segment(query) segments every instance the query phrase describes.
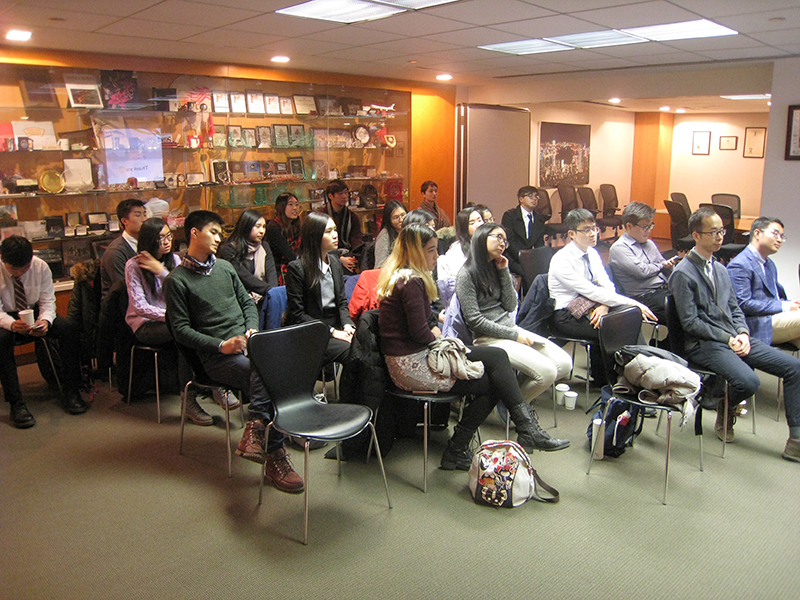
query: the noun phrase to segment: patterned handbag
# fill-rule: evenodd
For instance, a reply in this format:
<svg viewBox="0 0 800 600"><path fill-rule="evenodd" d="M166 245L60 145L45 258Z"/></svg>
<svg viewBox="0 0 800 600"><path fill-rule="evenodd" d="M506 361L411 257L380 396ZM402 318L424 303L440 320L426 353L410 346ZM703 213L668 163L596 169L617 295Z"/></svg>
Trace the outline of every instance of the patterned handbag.
<svg viewBox="0 0 800 600"><path fill-rule="evenodd" d="M533 467L525 450L515 442L506 440L500 441L489 440L483 443L474 456L469 473L469 488L476 503L496 507L514 507L522 505L531 498L544 502L555 503L559 502L559 492L543 481ZM550 495L539 494L539 487Z"/></svg>

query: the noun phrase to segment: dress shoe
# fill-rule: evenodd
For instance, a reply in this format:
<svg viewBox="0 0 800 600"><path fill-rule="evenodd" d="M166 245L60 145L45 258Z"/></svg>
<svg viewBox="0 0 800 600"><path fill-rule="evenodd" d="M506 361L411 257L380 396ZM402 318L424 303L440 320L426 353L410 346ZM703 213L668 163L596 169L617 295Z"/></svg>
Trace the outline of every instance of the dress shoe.
<svg viewBox="0 0 800 600"><path fill-rule="evenodd" d="M88 410L89 406L82 398L79 391L75 390L76 391L66 392L63 407L66 412L72 415L77 415L85 413Z"/></svg>
<svg viewBox="0 0 800 600"><path fill-rule="evenodd" d="M213 393L214 401L223 408L227 405L229 410L233 410L239 407L240 403L238 399L230 390L218 388L214 388Z"/></svg>
<svg viewBox="0 0 800 600"><path fill-rule="evenodd" d="M787 460L795 462L800 462L800 439L796 439L788 438L782 457Z"/></svg>
<svg viewBox="0 0 800 600"><path fill-rule="evenodd" d="M24 403L19 402L11 404L10 409L10 413L11 421L14 427L22 429L33 427L36 423L35 419L29 411Z"/></svg>

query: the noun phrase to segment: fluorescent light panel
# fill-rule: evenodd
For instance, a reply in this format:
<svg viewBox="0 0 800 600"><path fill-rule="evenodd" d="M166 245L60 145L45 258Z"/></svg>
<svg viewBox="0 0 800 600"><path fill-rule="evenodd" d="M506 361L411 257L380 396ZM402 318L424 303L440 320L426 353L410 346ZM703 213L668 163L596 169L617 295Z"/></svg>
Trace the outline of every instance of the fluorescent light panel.
<svg viewBox="0 0 800 600"><path fill-rule="evenodd" d="M32 35L30 31L14 30L9 30L6 35L6 39L10 41L28 41Z"/></svg>
<svg viewBox="0 0 800 600"><path fill-rule="evenodd" d="M735 100L755 100L770 99L772 94L755 94L751 95L735 95L719 96L724 99Z"/></svg>
<svg viewBox="0 0 800 600"><path fill-rule="evenodd" d="M497 51L518 55L522 55L570 50L574 49L573 47L538 39L526 40L478 46L482 49Z"/></svg>
<svg viewBox="0 0 800 600"><path fill-rule="evenodd" d="M441 5L457 1L458 0L370 0L379 4L383 4L415 10Z"/></svg>
<svg viewBox="0 0 800 600"><path fill-rule="evenodd" d="M293 16L345 23L352 23L383 18L406 11L405 9L357 0L312 0L305 3L277 10L277 13Z"/></svg>
<svg viewBox="0 0 800 600"><path fill-rule="evenodd" d="M735 35L739 32L701 18L701 20L624 29L620 30L625 33L645 38L651 41L666 41Z"/></svg>
<svg viewBox="0 0 800 600"><path fill-rule="evenodd" d="M606 30L593 32L566 35L560 36L543 38L546 40L564 44L575 47L585 49L641 43L649 40L616 30Z"/></svg>

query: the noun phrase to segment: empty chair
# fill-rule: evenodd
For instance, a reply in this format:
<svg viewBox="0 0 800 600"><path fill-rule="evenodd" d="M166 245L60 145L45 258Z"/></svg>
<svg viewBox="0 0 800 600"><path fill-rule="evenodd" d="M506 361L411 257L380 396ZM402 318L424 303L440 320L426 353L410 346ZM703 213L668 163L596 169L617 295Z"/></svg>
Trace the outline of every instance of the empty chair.
<svg viewBox="0 0 800 600"><path fill-rule="evenodd" d="M550 263L555 250L547 245L539 248L528 249L520 251L520 260L524 273L523 289L526 294L537 275L548 272Z"/></svg>
<svg viewBox="0 0 800 600"><path fill-rule="evenodd" d="M613 228L615 232L614 240L618 237L617 230L622 227L622 221L621 217L615 216L613 211L610 216L605 216L605 211L601 211L603 216L599 216L601 212L598 207L596 197L593 190L588 187L579 187L577 190L584 208L594 213L596 217L596 224L603 231L609 227Z"/></svg>
<svg viewBox="0 0 800 600"><path fill-rule="evenodd" d="M545 188L539 188L539 201L535 210L535 214L544 216L545 222L545 234L551 238L559 235L565 238L567 233L567 227L562 223L548 223L552 216L552 206L549 193Z"/></svg>
<svg viewBox="0 0 800 600"><path fill-rule="evenodd" d="M599 189L603 202L603 213L604 217L613 217L620 211L619 206L619 202L615 186L612 184L601 184Z"/></svg>
<svg viewBox="0 0 800 600"><path fill-rule="evenodd" d="M670 194L670 196L672 201L677 203L683 207L685 211L687 219L692 215L692 211L689 205L688 200L685 194L681 192L674 192Z"/></svg>
<svg viewBox="0 0 800 600"><path fill-rule="evenodd" d="M686 214L684 209L678 202L669 200L663 200L664 204L670 216L670 229L672 246L675 251L689 251L695 244L688 227L688 223L689 215Z"/></svg>
<svg viewBox="0 0 800 600"><path fill-rule="evenodd" d="M561 216L562 222L570 211L579 207L578 197L574 186L563 183L559 183L557 186L558 193L561 201Z"/></svg>
<svg viewBox="0 0 800 600"><path fill-rule="evenodd" d="M734 218L736 219L741 218L741 200L738 195L725 193L718 193L716 194L712 194L711 199L713 204L719 204L731 207L733 211Z"/></svg>

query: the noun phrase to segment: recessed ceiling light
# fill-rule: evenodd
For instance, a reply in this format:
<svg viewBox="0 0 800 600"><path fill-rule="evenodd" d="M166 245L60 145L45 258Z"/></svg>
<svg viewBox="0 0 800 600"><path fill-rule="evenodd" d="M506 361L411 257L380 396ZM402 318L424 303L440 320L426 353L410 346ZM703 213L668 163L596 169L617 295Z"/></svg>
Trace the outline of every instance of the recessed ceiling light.
<svg viewBox="0 0 800 600"><path fill-rule="evenodd" d="M732 100L753 100L770 99L772 94L752 94L750 95L737 95L719 96L722 98Z"/></svg>
<svg viewBox="0 0 800 600"><path fill-rule="evenodd" d="M771 101L768 101L767 104L769 106L771 106Z"/></svg>
<svg viewBox="0 0 800 600"><path fill-rule="evenodd" d="M289 57L285 56L275 56L271 58L271 61L277 63L287 63L290 61Z"/></svg>
<svg viewBox="0 0 800 600"><path fill-rule="evenodd" d="M449 81L453 79L452 75L448 74L441 74L436 76L436 79L440 81Z"/></svg>
<svg viewBox="0 0 800 600"><path fill-rule="evenodd" d="M9 30L6 35L6 39L10 41L28 41L31 37L32 33L30 31L14 30Z"/></svg>
<svg viewBox="0 0 800 600"><path fill-rule="evenodd" d="M663 106L659 108L659 111L666 112L670 111L670 107L668 106Z"/></svg>
<svg viewBox="0 0 800 600"><path fill-rule="evenodd" d="M618 104L622 101L620 100L622 99L614 97L609 99L608 102L612 104Z"/></svg>
<svg viewBox="0 0 800 600"><path fill-rule="evenodd" d="M478 46L482 49L497 51L512 54L521 55L569 50L573 50L575 48L561 44L538 39L525 40Z"/></svg>
<svg viewBox="0 0 800 600"><path fill-rule="evenodd" d="M412 64L417 64L417 60L410 60L409 63Z"/></svg>
<svg viewBox="0 0 800 600"><path fill-rule="evenodd" d="M686 111L686 110L682 108L677 108L675 112L681 114L685 113Z"/></svg>
<svg viewBox="0 0 800 600"><path fill-rule="evenodd" d="M574 34L543 38L546 40L569 45L579 48L585 49L632 44L646 42L649 41L641 37L632 35L615 30L605 30L593 32Z"/></svg>
<svg viewBox="0 0 800 600"><path fill-rule="evenodd" d="M623 29L622 32L645 38L652 41L665 41L734 35L739 33L736 31L704 19L693 21Z"/></svg>
<svg viewBox="0 0 800 600"><path fill-rule="evenodd" d="M372 3L359 0L312 0L307 2L275 11L277 13L292 16L324 20L342 23L353 23L384 18L398 13L405 12L405 9L391 6Z"/></svg>

